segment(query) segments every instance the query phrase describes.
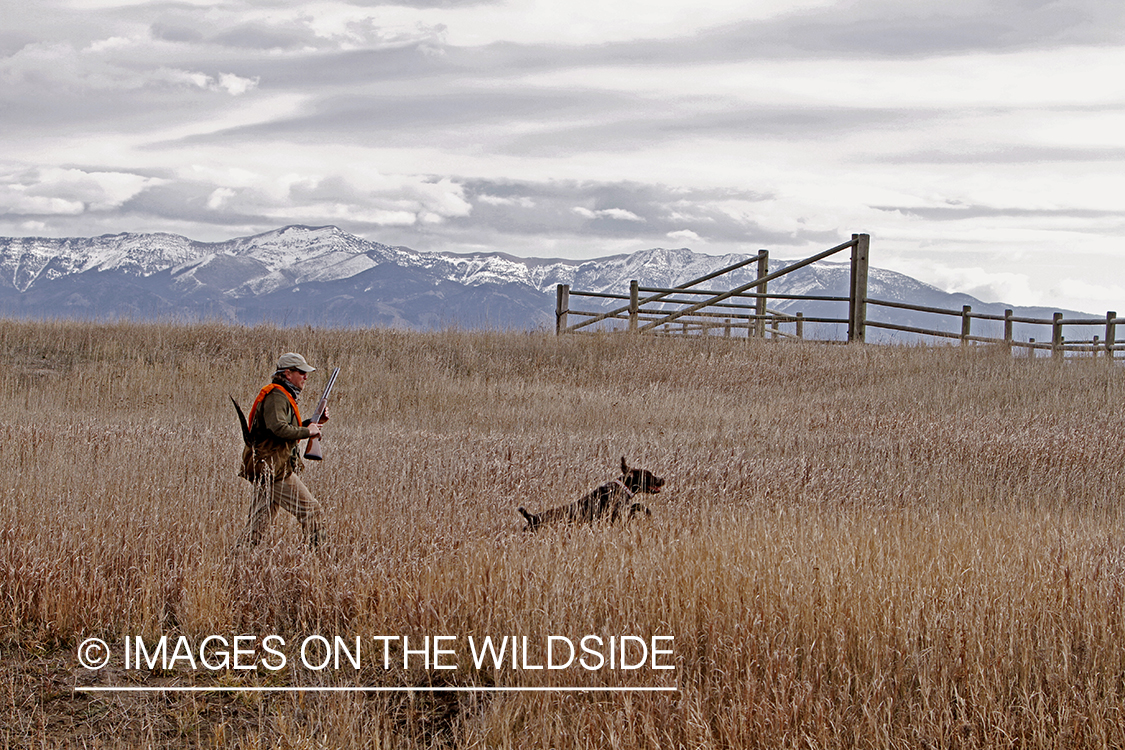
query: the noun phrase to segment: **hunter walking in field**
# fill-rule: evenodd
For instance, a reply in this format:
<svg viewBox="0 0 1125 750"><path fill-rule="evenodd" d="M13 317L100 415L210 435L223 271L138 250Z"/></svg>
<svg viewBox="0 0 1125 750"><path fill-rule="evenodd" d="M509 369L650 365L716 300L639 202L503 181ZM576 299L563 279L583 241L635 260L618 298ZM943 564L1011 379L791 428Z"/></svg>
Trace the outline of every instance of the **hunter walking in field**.
<svg viewBox="0 0 1125 750"><path fill-rule="evenodd" d="M326 412L315 422L308 420L302 422L297 402L310 372L316 370L298 353L285 353L280 356L272 381L261 390L252 406L244 427L245 444L240 475L254 483L255 492L243 541L256 546L280 507L291 513L303 527L308 543L315 548L319 540L320 505L298 475L303 466L298 449L299 441L320 437L320 424L329 420Z"/></svg>

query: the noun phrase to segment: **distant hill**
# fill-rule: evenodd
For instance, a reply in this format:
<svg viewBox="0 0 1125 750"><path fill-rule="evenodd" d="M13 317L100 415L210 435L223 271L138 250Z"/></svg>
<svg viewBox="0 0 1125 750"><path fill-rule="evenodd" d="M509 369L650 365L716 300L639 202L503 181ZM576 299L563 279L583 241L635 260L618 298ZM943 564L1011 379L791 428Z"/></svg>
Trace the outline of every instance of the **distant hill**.
<svg viewBox="0 0 1125 750"><path fill-rule="evenodd" d="M121 234L87 238L0 238L0 315L30 318L221 320L249 324L272 322L281 325L392 326L422 329L454 326L530 329L554 327L554 288L561 282L582 290L626 293L632 278L647 286L672 286L738 262L747 255L710 256L683 249L656 249L586 260L521 258L499 253L462 254L418 252L362 239L334 227L288 226L271 232L209 244L170 234ZM1011 305L985 303L964 294L951 294L899 273L872 267L869 277L869 297L958 310L967 303L977 312L1001 313ZM824 261L770 282L771 293L846 296L850 264ZM960 320L885 308L869 310L871 318L908 325L960 330ZM842 303L776 300L770 309L816 317L846 317ZM704 286L725 290L754 279L756 271L751 264ZM867 340L910 340L912 336L870 329ZM1049 318L1054 311L1044 308L1012 308L1021 316ZM785 267L787 261L771 259L771 271ZM974 333L986 333L986 323L974 322ZM1029 333L1017 328L1017 338Z"/></svg>

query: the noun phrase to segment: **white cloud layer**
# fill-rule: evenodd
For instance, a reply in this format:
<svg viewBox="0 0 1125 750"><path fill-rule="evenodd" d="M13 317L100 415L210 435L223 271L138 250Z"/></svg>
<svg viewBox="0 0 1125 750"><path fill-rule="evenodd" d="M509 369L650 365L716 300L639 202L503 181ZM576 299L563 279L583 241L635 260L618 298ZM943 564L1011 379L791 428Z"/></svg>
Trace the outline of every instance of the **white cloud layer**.
<svg viewBox="0 0 1125 750"><path fill-rule="evenodd" d="M44 168L15 173L0 174L0 212L15 215L57 215L72 216L90 212L106 212L121 208L126 202L148 187L160 184L161 180L130 173L101 171L89 172L78 169Z"/></svg>
<svg viewBox="0 0 1125 750"><path fill-rule="evenodd" d="M583 217L589 219L597 219L602 218L622 221L643 222L643 218L626 209L618 208L613 208L593 210L583 207L575 207L574 212Z"/></svg>

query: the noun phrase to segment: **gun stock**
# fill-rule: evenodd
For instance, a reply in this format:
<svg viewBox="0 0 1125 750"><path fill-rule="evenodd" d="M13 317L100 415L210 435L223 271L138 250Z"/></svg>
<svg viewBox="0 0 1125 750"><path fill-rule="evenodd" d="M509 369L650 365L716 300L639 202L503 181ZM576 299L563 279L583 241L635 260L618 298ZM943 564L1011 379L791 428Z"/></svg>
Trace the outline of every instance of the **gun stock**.
<svg viewBox="0 0 1125 750"><path fill-rule="evenodd" d="M330 377L312 418L309 424L318 424L322 422L327 408L328 399L337 377L341 369L337 367L333 371ZM306 446L303 458L318 461L323 459L319 437L310 437Z"/></svg>
<svg viewBox="0 0 1125 750"><path fill-rule="evenodd" d="M323 459L320 440L319 437L311 437L308 441L304 454L304 458L318 461Z"/></svg>

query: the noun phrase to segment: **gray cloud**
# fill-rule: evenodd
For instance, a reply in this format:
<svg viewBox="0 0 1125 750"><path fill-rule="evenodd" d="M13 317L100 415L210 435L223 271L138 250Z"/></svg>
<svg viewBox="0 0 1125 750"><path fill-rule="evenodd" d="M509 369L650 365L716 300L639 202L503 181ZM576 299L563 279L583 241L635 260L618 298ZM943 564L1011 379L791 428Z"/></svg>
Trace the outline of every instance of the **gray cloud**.
<svg viewBox="0 0 1125 750"><path fill-rule="evenodd" d="M29 34L0 30L0 58L8 57L14 54L27 45L35 41L35 37Z"/></svg>
<svg viewBox="0 0 1125 750"><path fill-rule="evenodd" d="M323 42L314 38L306 28L295 26L279 26L256 23L254 24L243 24L225 29L208 37L207 41L224 47L241 48L252 50L300 50L312 44L324 46Z"/></svg>
<svg viewBox="0 0 1125 750"><path fill-rule="evenodd" d="M49 0L8 8L0 38L0 99L7 149L0 170L0 222L6 231L81 234L159 229L215 240L289 223L334 224L376 240L428 249L493 247L514 252L700 244L705 250L761 243L793 247L831 242L842 232L888 228L906 246L924 247L936 224L996 218L998 225L1034 224L1044 243L1056 241L1051 225L1084 228L1104 246L1119 247L1121 224L1110 198L1121 185L1114 168L1125 158L1112 62L1104 85L1084 94L1081 74L1050 77L1053 100L1037 99L1038 71L1019 71L1020 61L1076 60L1096 80L1102 53L1125 44L1125 5L1098 0L974 0L938 5L920 0L857 0L652 39L575 44L527 42L513 14L502 42L456 47L441 21L464 22L464 9L501 10L508 5L470 0L358 0L302 6L260 2L124 4L88 12ZM1006 62L969 95L974 69L1000 57ZM932 75L941 96L911 89L913 73ZM702 187L734 183L755 189ZM1096 192L1077 197L1096 178Z"/></svg>
<svg viewBox="0 0 1125 750"><path fill-rule="evenodd" d="M722 111L699 111L691 117L669 115L659 107L650 104L643 108L610 109L603 113L604 122L594 125L561 123L535 135L519 136L499 147L502 152L520 155L558 155L580 151L614 151L643 150L657 144L702 138L794 141L837 138L858 130L872 131L916 124L931 115L926 112L897 109L751 105L731 106ZM620 105L622 100L618 97L613 103Z"/></svg>
<svg viewBox="0 0 1125 750"><path fill-rule="evenodd" d="M723 209L723 205L733 202L750 205L770 200L775 196L748 190L724 189L693 189L627 181L614 183L563 181L546 182L465 180L466 197L474 204L472 215L451 220L448 228L452 232L484 227L494 232L531 236L557 235L612 239L644 237L652 244L669 243L669 234L688 230L708 242L739 243L752 239L782 245L799 245L831 239L826 233L807 230L780 233L753 219L735 215Z"/></svg>
<svg viewBox="0 0 1125 750"><path fill-rule="evenodd" d="M154 39L175 43L190 44L200 43L204 41L204 34L197 28L190 24L167 23L158 22L151 25L151 32Z"/></svg>
<svg viewBox="0 0 1125 750"><path fill-rule="evenodd" d="M874 163L910 164L919 165L965 164L993 165L998 166L1046 162L1069 163L1080 163L1085 162L1103 164L1115 162L1125 162L1125 148L1109 148L1044 146L1031 146L1011 144L998 144L991 149L971 148L950 148L943 150L935 149L869 154L863 160Z"/></svg>
<svg viewBox="0 0 1125 750"><path fill-rule="evenodd" d="M353 143L385 146L460 145L470 136L491 144L505 140L503 125L514 120L565 122L598 108L608 113L622 107L621 99L606 92L554 92L525 89L462 91L453 86L433 86L411 94L373 92L326 98L311 104L308 113L293 117L283 117L264 123L233 128L190 138L188 142L205 143L237 138L253 139L266 137L300 143L319 142L327 138L336 143Z"/></svg>
<svg viewBox="0 0 1125 750"><path fill-rule="evenodd" d="M625 61L651 60L657 54L683 61L706 61L773 58L777 56L810 58L833 57L920 57L984 51L1043 48L1061 44L1098 45L1125 41L1125 5L1101 0L1076 0L1064 3L1050 0L962 0L956 3L908 2L869 0L798 12L763 21L748 21L716 28L691 37L669 40L668 44L627 43L592 52Z"/></svg>
<svg viewBox="0 0 1125 750"><path fill-rule="evenodd" d="M1114 211L1108 210L1075 208L1047 209L1036 209L1016 207L976 205L951 205L928 207L898 206L872 206L877 210L897 213L940 222L969 220L973 219L1009 217L1022 218L1072 218L1078 220L1112 218L1125 218L1125 209Z"/></svg>

